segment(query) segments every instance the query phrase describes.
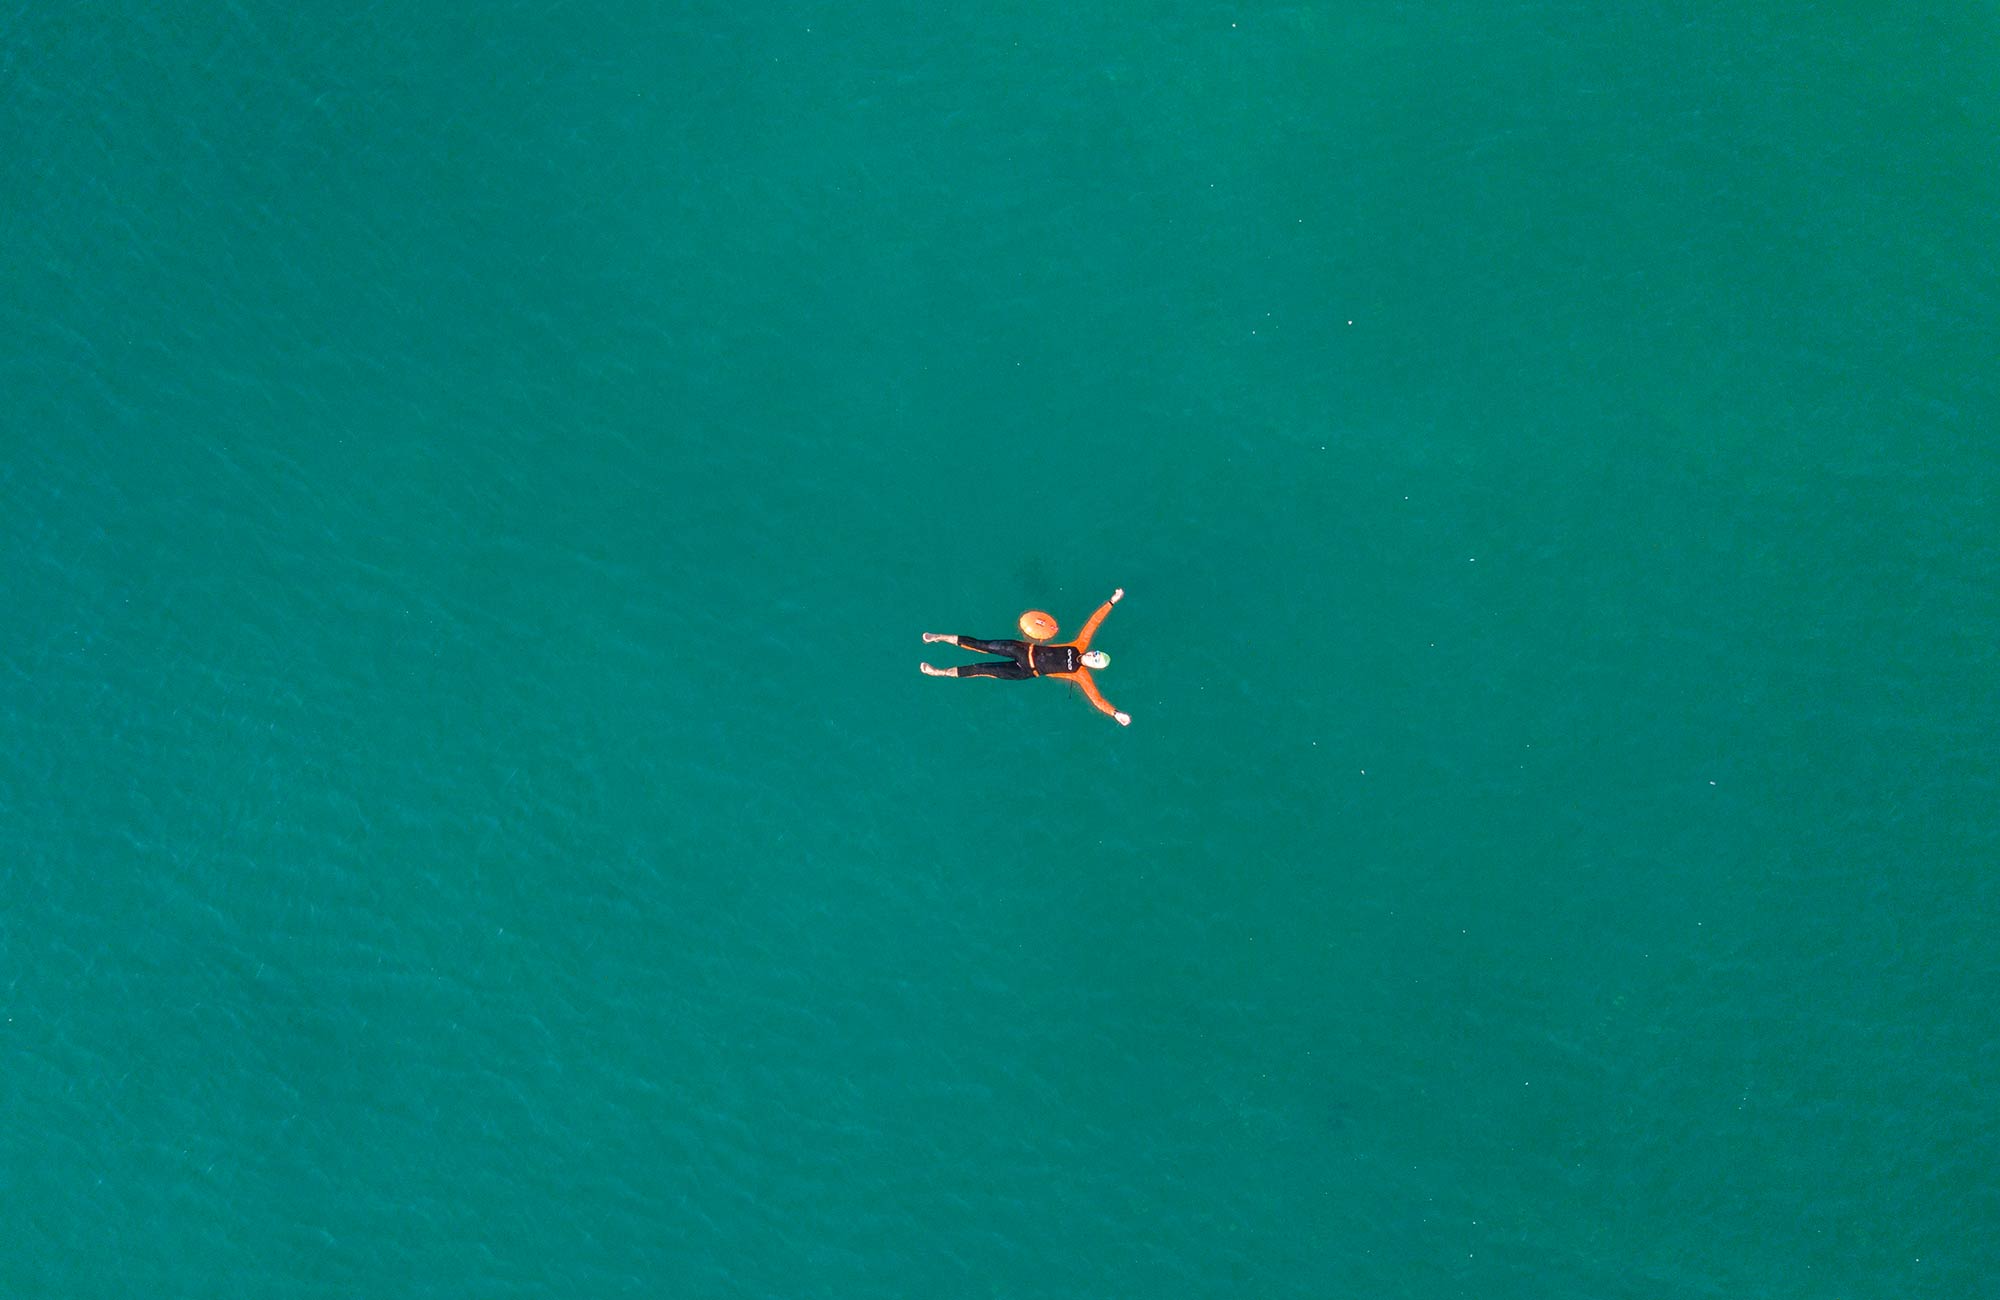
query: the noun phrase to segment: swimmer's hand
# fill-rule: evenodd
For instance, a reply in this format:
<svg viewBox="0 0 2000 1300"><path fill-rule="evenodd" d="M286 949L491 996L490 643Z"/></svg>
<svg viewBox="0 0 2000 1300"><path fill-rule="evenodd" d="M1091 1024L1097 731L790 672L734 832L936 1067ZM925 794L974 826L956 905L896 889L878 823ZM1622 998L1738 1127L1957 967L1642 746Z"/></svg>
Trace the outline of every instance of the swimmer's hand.
<svg viewBox="0 0 2000 1300"><path fill-rule="evenodd" d="M1122 726L1129 726L1131 720L1130 715L1121 711L1113 714L1116 721Z"/></svg>
<svg viewBox="0 0 2000 1300"><path fill-rule="evenodd" d="M1123 588L1115 589L1110 602L1114 604L1121 600L1125 592Z"/></svg>

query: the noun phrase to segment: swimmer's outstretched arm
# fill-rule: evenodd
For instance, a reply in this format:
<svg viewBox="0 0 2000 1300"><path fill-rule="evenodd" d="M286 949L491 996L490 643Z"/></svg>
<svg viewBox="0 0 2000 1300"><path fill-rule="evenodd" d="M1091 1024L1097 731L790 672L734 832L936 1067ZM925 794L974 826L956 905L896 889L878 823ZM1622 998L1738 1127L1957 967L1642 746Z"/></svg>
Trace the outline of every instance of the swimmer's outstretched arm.
<svg viewBox="0 0 2000 1300"><path fill-rule="evenodd" d="M1086 650L1091 639L1098 627L1108 615L1112 608L1124 595L1124 589L1120 588L1115 590L1110 600L1099 607L1088 621L1074 644L1079 652Z"/></svg>
<svg viewBox="0 0 2000 1300"><path fill-rule="evenodd" d="M1117 710L1100 694L1088 669L1079 669L1075 674L1059 674L1074 681L1079 685L1090 702L1100 711L1111 716L1122 726L1129 726L1130 715Z"/></svg>

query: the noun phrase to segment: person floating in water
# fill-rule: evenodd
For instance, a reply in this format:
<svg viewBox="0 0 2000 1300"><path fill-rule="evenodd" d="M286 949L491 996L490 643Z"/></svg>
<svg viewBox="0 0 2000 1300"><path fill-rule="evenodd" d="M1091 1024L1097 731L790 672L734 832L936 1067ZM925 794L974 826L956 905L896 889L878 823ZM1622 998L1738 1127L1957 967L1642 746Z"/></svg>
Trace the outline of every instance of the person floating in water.
<svg viewBox="0 0 2000 1300"><path fill-rule="evenodd" d="M944 642L977 653L1007 656L1005 660L940 669L924 661L919 668L927 675L945 677L988 677L1011 680L1048 676L1075 683L1098 710L1111 716L1122 726L1129 725L1130 715L1115 709L1098 691L1090 671L1107 667L1111 659L1104 652L1089 650L1089 644L1097 629L1125 593L1121 587L1094 613L1075 642L1047 644L1059 632L1055 620L1045 612L1032 610L1022 614L1019 626L1029 640L986 640L950 634L923 633L923 642Z"/></svg>

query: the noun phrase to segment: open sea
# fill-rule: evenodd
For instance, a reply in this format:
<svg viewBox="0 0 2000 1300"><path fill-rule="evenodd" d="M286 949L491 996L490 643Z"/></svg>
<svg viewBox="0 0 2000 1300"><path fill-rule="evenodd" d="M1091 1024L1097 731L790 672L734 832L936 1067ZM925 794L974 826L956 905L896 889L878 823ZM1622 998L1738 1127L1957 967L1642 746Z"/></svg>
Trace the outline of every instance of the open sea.
<svg viewBox="0 0 2000 1300"><path fill-rule="evenodd" d="M7 5L0 50L0 1298L468 1297L1584 1300L1993 1297L2000 1269L2000 13L1988 4L1216 3L137 3ZM970 661L922 631L1005 637L1032 606L1074 631L1117 586L1129 592L1095 639L1122 729L1054 683L930 680L916 665Z"/></svg>

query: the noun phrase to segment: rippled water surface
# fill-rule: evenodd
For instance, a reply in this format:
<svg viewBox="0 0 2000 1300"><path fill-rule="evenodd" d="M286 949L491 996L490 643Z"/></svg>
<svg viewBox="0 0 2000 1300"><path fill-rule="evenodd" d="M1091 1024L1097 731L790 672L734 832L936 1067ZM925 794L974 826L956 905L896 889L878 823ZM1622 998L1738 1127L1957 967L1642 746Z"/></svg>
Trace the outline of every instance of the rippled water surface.
<svg viewBox="0 0 2000 1300"><path fill-rule="evenodd" d="M1990 14L1660 5L529 5L28 6L0 20L0 1290L11 1296L1973 1297L2000 1272L1996 886L1996 138L2000 29ZM1074 628L1117 585L1130 592L1098 636L1123 730L1048 684L924 679L922 630L1004 636L1030 605Z"/></svg>

